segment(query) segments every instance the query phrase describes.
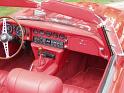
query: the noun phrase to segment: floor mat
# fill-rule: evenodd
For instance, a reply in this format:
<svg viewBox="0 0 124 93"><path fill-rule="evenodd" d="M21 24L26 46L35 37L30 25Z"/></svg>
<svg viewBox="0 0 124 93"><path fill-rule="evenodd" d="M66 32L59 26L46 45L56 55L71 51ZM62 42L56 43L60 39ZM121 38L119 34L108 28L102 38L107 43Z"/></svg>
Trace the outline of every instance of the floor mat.
<svg viewBox="0 0 124 93"><path fill-rule="evenodd" d="M102 76L104 72L105 71L101 69L89 68L85 71L83 71L85 70L81 71L77 74L71 78L63 82L66 84L74 85L80 87L81 87L90 91L92 92L90 93L95 93L100 81Z"/></svg>
<svg viewBox="0 0 124 93"><path fill-rule="evenodd" d="M22 50L17 56L9 60L0 60L0 70L4 70L9 71L13 69L14 68L18 68L29 69L31 64L32 64L32 63L34 59L34 58L33 54L31 50Z"/></svg>

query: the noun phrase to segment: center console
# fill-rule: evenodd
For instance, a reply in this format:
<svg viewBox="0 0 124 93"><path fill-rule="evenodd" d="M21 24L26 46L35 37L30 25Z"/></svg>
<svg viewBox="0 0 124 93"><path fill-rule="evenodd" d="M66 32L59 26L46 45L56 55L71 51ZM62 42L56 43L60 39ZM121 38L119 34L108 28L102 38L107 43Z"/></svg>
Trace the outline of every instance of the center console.
<svg viewBox="0 0 124 93"><path fill-rule="evenodd" d="M33 63L33 67L31 67L31 70L39 72L44 72L51 75L56 74L57 71L58 73L58 71L62 66L63 64L61 62L62 56L63 58L64 51L63 49L57 48L52 47L40 44L32 43L31 44L32 48L34 53L35 59Z"/></svg>
<svg viewBox="0 0 124 93"><path fill-rule="evenodd" d="M60 62L62 57L64 53L64 49L67 39L67 37L63 34L56 32L44 30L34 29L32 29L32 37L33 41L31 45L33 50L34 54L36 60L33 63L33 67L31 68L33 71L44 72L48 74L52 74L52 75L56 73L62 66L62 63Z"/></svg>

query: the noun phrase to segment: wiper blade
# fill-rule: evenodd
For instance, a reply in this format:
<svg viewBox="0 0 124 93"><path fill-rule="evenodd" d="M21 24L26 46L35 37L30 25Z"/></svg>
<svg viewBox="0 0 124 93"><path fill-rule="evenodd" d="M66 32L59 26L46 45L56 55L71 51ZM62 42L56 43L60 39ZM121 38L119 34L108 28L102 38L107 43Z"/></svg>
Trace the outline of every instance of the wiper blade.
<svg viewBox="0 0 124 93"><path fill-rule="evenodd" d="M21 16L17 16L16 19L21 20L25 20L38 21L43 21L43 19L39 17L33 17Z"/></svg>

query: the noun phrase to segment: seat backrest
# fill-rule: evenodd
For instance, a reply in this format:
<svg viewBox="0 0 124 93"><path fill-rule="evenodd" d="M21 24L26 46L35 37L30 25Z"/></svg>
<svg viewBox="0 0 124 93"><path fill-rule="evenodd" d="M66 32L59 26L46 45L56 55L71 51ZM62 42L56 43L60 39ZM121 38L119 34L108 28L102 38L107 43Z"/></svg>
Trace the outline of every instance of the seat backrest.
<svg viewBox="0 0 124 93"><path fill-rule="evenodd" d="M17 68L17 69L12 70L9 74L7 78L7 88L9 92L10 93L62 93L62 90L63 86L62 81L58 78L53 76L47 75L44 73L31 72L29 71Z"/></svg>

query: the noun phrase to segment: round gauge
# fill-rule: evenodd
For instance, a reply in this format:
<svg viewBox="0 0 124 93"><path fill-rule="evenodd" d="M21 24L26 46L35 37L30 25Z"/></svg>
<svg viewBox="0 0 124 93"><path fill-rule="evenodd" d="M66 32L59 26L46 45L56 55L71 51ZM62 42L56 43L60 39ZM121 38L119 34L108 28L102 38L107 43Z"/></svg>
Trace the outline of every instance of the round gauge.
<svg viewBox="0 0 124 93"><path fill-rule="evenodd" d="M8 34L12 34L13 32L13 26L11 24L7 24L7 30Z"/></svg>
<svg viewBox="0 0 124 93"><path fill-rule="evenodd" d="M16 35L20 37L22 34L21 28L18 26L16 26L15 29ZM24 36L26 32L24 27L22 27L22 28L24 32Z"/></svg>
<svg viewBox="0 0 124 93"><path fill-rule="evenodd" d="M40 35L44 35L45 34L44 31L40 30L39 34L40 32Z"/></svg>
<svg viewBox="0 0 124 93"><path fill-rule="evenodd" d="M64 34L60 34L59 37L61 39L66 39L66 36Z"/></svg>
<svg viewBox="0 0 124 93"><path fill-rule="evenodd" d="M52 34L52 32L47 31L46 34L46 36L50 37Z"/></svg>
<svg viewBox="0 0 124 93"><path fill-rule="evenodd" d="M60 37L59 36L58 33L53 33L53 37L56 38Z"/></svg>
<svg viewBox="0 0 124 93"><path fill-rule="evenodd" d="M34 29L33 32L34 34L38 34L38 30Z"/></svg>

